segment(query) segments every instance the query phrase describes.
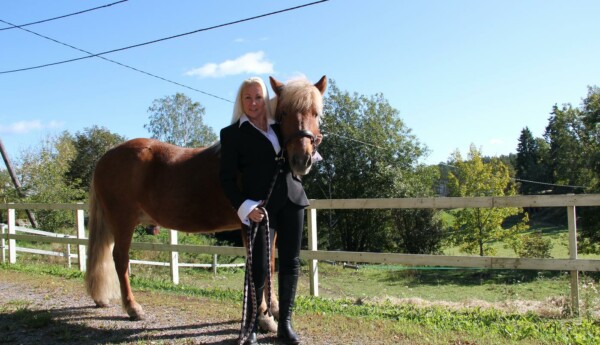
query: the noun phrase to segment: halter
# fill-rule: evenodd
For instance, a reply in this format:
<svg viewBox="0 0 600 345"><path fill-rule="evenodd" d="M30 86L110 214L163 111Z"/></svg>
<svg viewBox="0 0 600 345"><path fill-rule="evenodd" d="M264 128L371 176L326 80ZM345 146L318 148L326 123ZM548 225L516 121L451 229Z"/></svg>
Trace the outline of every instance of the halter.
<svg viewBox="0 0 600 345"><path fill-rule="evenodd" d="M285 148L289 142L290 141L297 138L306 138L310 139L313 150L312 154L313 158L317 153L317 151L319 144L318 142L317 144L317 138L320 137L322 138L322 135L315 135L310 131L306 129L301 129L296 132L284 140L284 144L283 147L282 152L285 151Z"/></svg>
<svg viewBox="0 0 600 345"><path fill-rule="evenodd" d="M284 149L291 140L298 138L306 138L310 139L311 143L313 146L313 156L316 152L318 145L316 142L317 136L310 131L310 130L302 128L297 131L288 137L284 139L284 146L283 144ZM277 117L279 122L282 122L284 117L288 114L285 112L280 112L279 116L275 116Z"/></svg>

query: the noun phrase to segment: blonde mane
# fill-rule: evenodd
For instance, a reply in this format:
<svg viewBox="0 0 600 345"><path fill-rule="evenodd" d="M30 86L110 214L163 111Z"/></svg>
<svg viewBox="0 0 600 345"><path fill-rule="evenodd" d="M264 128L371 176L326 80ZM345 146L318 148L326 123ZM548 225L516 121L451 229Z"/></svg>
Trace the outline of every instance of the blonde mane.
<svg viewBox="0 0 600 345"><path fill-rule="evenodd" d="M279 102L277 106L275 117L276 121L280 122L282 115L292 110L303 113L316 113L320 122L323 109L323 103L321 95L318 89L306 79L296 79L288 82L283 88L281 93L279 96ZM274 97L272 101L277 105L277 97Z"/></svg>

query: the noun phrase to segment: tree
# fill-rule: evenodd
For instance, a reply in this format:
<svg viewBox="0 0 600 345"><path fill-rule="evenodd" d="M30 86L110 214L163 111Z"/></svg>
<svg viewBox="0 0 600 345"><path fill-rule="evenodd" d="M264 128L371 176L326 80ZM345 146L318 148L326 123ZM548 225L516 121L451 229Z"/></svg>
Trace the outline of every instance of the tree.
<svg viewBox="0 0 600 345"><path fill-rule="evenodd" d="M415 254L441 254L442 241L446 235L443 229L443 224L436 211L431 209L403 209L393 211L395 225L397 230L397 243L406 253Z"/></svg>
<svg viewBox="0 0 600 345"><path fill-rule="evenodd" d="M26 195L24 202L39 203L70 203L83 200L86 194L84 190L68 183L65 177L71 162L76 157L76 151L73 143L73 139L67 132L63 132L60 136L47 138L37 148L31 149L23 153L19 170L20 180ZM72 227L74 220L74 213L69 211L38 210L36 216L39 227L48 231L55 231L67 226Z"/></svg>
<svg viewBox="0 0 600 345"><path fill-rule="evenodd" d="M465 208L454 211L454 218L453 230L450 236L453 243L460 246L462 251L473 254L477 252L480 256L491 255L495 253L492 243L506 239L513 238L528 229L528 218L526 213L521 216L523 210L519 208ZM452 163L455 169L451 170L449 176L449 187L452 196L461 197L508 196L516 194L515 185L511 183L508 167L497 159L493 159L488 163L484 163L478 150L472 144L466 161L457 150L453 155ZM509 217L518 215L522 218L508 229L504 229L502 225Z"/></svg>
<svg viewBox="0 0 600 345"><path fill-rule="evenodd" d="M587 168L593 172L593 180L588 184L597 191L600 191L600 88L595 86L588 88L588 95L583 101L581 112L581 118L583 130L582 142L584 150L583 151Z"/></svg>
<svg viewBox="0 0 600 345"><path fill-rule="evenodd" d="M324 113L322 127L325 139L318 149L324 158L305 179L305 186L309 198L329 199L334 198L385 198L423 195L430 192L434 179L418 178L416 173L419 159L425 154L426 148L421 145L399 117L398 111L390 106L387 100L380 93L370 97L341 91L333 80L329 82L328 95L324 100ZM398 245L394 243L395 226L390 210L332 210L323 213L318 219L322 242L318 245L330 249L338 249L354 251L373 251L396 250Z"/></svg>
<svg viewBox="0 0 600 345"><path fill-rule="evenodd" d="M12 182L11 178L7 170L0 170L0 203L18 202L19 198L18 194L15 187ZM6 223L7 221L4 214L6 212L0 212L0 223Z"/></svg>
<svg viewBox="0 0 600 345"><path fill-rule="evenodd" d="M536 177L539 163L538 151L537 143L528 127L525 127L521 132L517 149L516 167L515 165L516 173L516 177L520 182L520 193L526 195L534 194L537 190L536 185L528 182L529 181L536 181Z"/></svg>
<svg viewBox="0 0 600 345"><path fill-rule="evenodd" d="M588 88L588 95L583 101L581 108L582 137L581 135L583 161L587 170L590 171L589 180L585 181L587 187L586 192L591 193L600 193L600 88L594 86ZM600 211L600 207L589 207L577 209L581 219L580 243L582 252L593 253L600 253Z"/></svg>
<svg viewBox="0 0 600 345"><path fill-rule="evenodd" d="M149 123L143 126L151 133L153 138L180 146L187 147L208 146L218 139L212 128L204 124L203 119L205 110L199 102L194 102L183 93L177 93L173 96L168 96L161 99L156 99L148 110L150 114L149 119Z"/></svg>
<svg viewBox="0 0 600 345"><path fill-rule="evenodd" d="M563 185L566 187L554 186L554 192L558 194L573 193L581 193L583 189L572 186L584 186L591 177L591 173L586 167L583 143L581 139L585 136L585 131L582 126L580 110L568 104L560 108L555 105L545 131L544 136L549 145L549 158L552 183L558 185Z"/></svg>
<svg viewBox="0 0 600 345"><path fill-rule="evenodd" d="M75 157L71 162L69 168L66 173L66 177L71 184L79 186L82 189L88 191L91 184L94 169L97 162L104 153L114 146L125 141L124 137L117 134L111 133L108 129L95 126L83 129L83 132L77 132L73 140L73 144L76 150Z"/></svg>

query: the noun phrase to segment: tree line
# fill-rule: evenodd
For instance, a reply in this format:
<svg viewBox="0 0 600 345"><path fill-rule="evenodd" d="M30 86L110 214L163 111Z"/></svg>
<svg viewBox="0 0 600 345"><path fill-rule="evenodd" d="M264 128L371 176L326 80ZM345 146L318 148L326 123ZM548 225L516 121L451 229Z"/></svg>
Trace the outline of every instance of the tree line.
<svg viewBox="0 0 600 345"><path fill-rule="evenodd" d="M422 163L428 151L382 94L366 96L341 90L332 79L325 100L321 127L325 138L318 149L324 159L303 180L309 199L432 197L437 195L452 196L488 196L581 193L600 193L600 89L590 86L581 106L553 106L543 138L535 138L526 126L521 132L515 154L501 157L483 157L480 151L472 144L465 158L457 149L444 164L428 165ZM378 210L324 210L319 213L319 247L328 250L414 253L419 254L439 253L447 246L458 246L462 252L480 255L494 255L494 243L501 241L521 257L548 257L551 243L530 228L532 218L562 223L560 217L536 209L504 208L500 209L463 209L442 211L426 209ZM11 186L7 171L0 171L0 201L5 202L34 202L57 203L86 201L95 163L109 148L127 139L105 128L94 126L73 134L66 132L43 141L39 146L22 153L17 162L18 175L26 196L21 198ZM148 111L148 123L144 125L151 137L181 146L192 147L209 145L218 139L213 129L203 123L205 108L182 93L154 100ZM597 209L588 208L580 212L582 228L580 242L587 252L600 252L595 244L600 237L600 214ZM36 215L42 229L57 230L73 223L71 212L39 210Z"/></svg>

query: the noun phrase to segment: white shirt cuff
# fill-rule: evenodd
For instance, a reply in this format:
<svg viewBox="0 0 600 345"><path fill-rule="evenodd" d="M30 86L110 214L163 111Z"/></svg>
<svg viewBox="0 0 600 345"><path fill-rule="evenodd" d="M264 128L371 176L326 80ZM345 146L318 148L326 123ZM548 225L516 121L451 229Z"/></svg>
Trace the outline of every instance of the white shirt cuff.
<svg viewBox="0 0 600 345"><path fill-rule="evenodd" d="M250 226L250 221L248 217L248 216L252 210L253 210L260 205L260 201L255 201L250 199L246 199L238 209L237 213L239 217L243 224Z"/></svg>

